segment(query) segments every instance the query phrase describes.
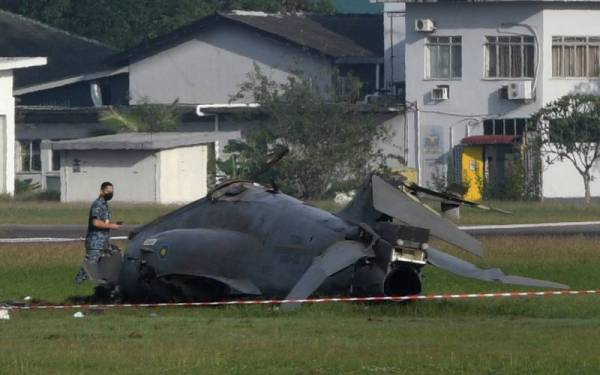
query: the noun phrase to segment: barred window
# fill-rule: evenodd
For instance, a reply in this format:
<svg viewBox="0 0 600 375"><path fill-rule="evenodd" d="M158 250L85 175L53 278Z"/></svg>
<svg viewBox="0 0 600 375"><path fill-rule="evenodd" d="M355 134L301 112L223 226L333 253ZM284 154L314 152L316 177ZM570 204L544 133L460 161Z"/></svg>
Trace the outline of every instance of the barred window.
<svg viewBox="0 0 600 375"><path fill-rule="evenodd" d="M574 37L556 36L552 38L552 73L553 77L575 77L579 78L590 77L600 77L600 37Z"/></svg>
<svg viewBox="0 0 600 375"><path fill-rule="evenodd" d="M486 77L493 78L533 78L535 69L535 51L534 40L532 36L487 36L485 45Z"/></svg>
<svg viewBox="0 0 600 375"><path fill-rule="evenodd" d="M483 121L484 129L484 135L523 135L526 127L527 120L522 118L511 119L488 119Z"/></svg>
<svg viewBox="0 0 600 375"><path fill-rule="evenodd" d="M459 36L433 36L427 38L426 49L426 60L428 65L427 72L427 78L434 79L448 79L461 78L462 74L462 38Z"/></svg>

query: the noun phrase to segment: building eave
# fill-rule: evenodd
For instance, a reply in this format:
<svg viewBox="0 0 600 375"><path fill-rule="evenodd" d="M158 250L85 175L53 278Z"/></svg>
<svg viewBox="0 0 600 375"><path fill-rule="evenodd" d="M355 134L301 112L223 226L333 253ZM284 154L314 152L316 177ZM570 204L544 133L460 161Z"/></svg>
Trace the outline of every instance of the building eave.
<svg viewBox="0 0 600 375"><path fill-rule="evenodd" d="M43 66L47 64L47 57L10 57L6 58L4 57L0 57L0 70L10 70L26 68L39 66Z"/></svg>
<svg viewBox="0 0 600 375"><path fill-rule="evenodd" d="M125 66L117 69L72 76L57 80L21 88L14 90L14 95L18 96L27 94L61 87L80 82L90 81L102 78L106 78L120 74L124 74L129 72L129 67Z"/></svg>

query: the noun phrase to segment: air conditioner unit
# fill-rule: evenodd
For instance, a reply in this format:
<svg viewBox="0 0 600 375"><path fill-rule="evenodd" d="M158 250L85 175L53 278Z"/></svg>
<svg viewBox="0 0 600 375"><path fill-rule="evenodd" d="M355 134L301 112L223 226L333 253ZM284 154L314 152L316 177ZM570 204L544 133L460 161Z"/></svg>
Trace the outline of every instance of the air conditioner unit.
<svg viewBox="0 0 600 375"><path fill-rule="evenodd" d="M532 81L517 81L509 83L508 88L508 100L528 100L533 99Z"/></svg>
<svg viewBox="0 0 600 375"><path fill-rule="evenodd" d="M433 89L431 93L431 95L433 100L448 100L449 98L449 87L445 86L446 87L438 87Z"/></svg>
<svg viewBox="0 0 600 375"><path fill-rule="evenodd" d="M433 20L429 19L416 19L415 22L415 31L420 32L432 32L436 30Z"/></svg>

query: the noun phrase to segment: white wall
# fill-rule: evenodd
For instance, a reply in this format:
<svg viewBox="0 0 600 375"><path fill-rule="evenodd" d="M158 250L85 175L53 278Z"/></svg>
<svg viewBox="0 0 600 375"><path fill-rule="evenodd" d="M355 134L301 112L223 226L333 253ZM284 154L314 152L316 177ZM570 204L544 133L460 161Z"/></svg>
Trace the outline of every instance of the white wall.
<svg viewBox="0 0 600 375"><path fill-rule="evenodd" d="M98 196L101 183L105 181L113 182L115 188L114 201L131 202L155 202L157 197L156 184L156 158L154 152L148 151L90 150L92 151L61 151L62 160L61 171L61 201L66 202L92 201ZM79 172L75 171L77 163L79 167Z"/></svg>
<svg viewBox="0 0 600 375"><path fill-rule="evenodd" d="M287 77L295 71L301 70L307 74L325 79L331 76L327 70L330 66L328 60L315 54L309 54L297 47L286 44L239 26L226 25L214 27L196 38L130 65L130 87L131 103L136 104L146 97L153 103L170 103L177 99L182 103L199 104L228 103L231 95L238 93L240 84L247 81L247 74L254 71L254 63L258 65L265 74L278 81L285 81Z"/></svg>
<svg viewBox="0 0 600 375"><path fill-rule="evenodd" d="M600 36L600 4L574 4L571 2L567 4L552 4L545 6L543 13L544 27L544 40L543 61L548 63L543 64L544 87L543 92L543 98L545 103L552 101L566 94L583 92L596 94L600 94L600 79L591 80L587 79L557 78L552 78L552 36Z"/></svg>
<svg viewBox="0 0 600 375"><path fill-rule="evenodd" d="M13 78L12 71L0 70L0 194L14 194L15 164L15 151L14 149L15 143L14 104L15 104L12 92L13 88Z"/></svg>
<svg viewBox="0 0 600 375"><path fill-rule="evenodd" d="M552 78L552 53L551 49L553 36L600 36L600 4L569 4L554 4L546 6L543 12L544 28L544 41L543 60L548 63L543 64L543 99L545 104L555 100L564 95L572 93L584 93L600 95L600 79ZM550 165L544 162L542 193L544 197L584 197L584 189L583 180L573 165L568 160ZM591 172L596 178L591 183L591 192L593 196L600 196L600 165L596 165Z"/></svg>
<svg viewBox="0 0 600 375"><path fill-rule="evenodd" d="M544 161L543 182L543 196L547 198L585 197L585 191L582 177L569 161L558 162L550 165ZM592 169L592 175L596 177L590 184L591 196L600 196L600 164L596 164Z"/></svg>
<svg viewBox="0 0 600 375"><path fill-rule="evenodd" d="M159 153L159 169L158 173L159 189L159 203L185 203L193 201L203 197L208 193L207 180L208 145L200 145L201 146L185 147L168 150L164 150Z"/></svg>
<svg viewBox="0 0 600 375"><path fill-rule="evenodd" d="M385 126L390 132L390 139L386 142L382 142L374 147L382 150L384 154L388 156L386 166L393 169L398 169L405 165L397 158L405 159L408 151L405 144L406 134L405 135L406 125L406 115L402 113L397 115L382 123L380 126Z"/></svg>

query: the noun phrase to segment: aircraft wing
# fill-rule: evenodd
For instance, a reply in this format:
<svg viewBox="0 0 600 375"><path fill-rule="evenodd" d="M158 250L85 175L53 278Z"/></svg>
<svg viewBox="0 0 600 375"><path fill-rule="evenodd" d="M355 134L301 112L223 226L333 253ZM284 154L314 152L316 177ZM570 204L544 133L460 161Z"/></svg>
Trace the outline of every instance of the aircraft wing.
<svg viewBox="0 0 600 375"><path fill-rule="evenodd" d="M374 175L372 178L373 200L373 207L377 210L385 214L395 218L409 225L429 229L431 234L435 237L458 247L478 256L483 256L483 250L480 242L472 236L461 230L453 223L444 218L431 208L421 203L418 199L411 195L404 192L389 184L379 177Z"/></svg>
<svg viewBox="0 0 600 375"><path fill-rule="evenodd" d="M482 269L471 263L436 249L430 247L427 251L427 258L429 263L437 267L461 276L486 281L490 281L510 284L539 287L548 288L567 289L570 288L566 285L554 282L504 274L504 272L498 268L488 269Z"/></svg>
<svg viewBox="0 0 600 375"><path fill-rule="evenodd" d="M337 242L326 249L324 253L314 259L312 264L292 289L286 298L288 300L306 299L317 290L322 283L330 276L350 266L359 260L366 257L375 257L373 251L360 242L347 240ZM293 310L299 307L299 303L287 303L282 306L282 310L287 311Z"/></svg>

